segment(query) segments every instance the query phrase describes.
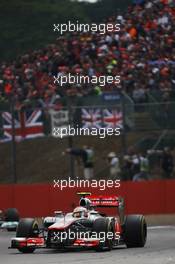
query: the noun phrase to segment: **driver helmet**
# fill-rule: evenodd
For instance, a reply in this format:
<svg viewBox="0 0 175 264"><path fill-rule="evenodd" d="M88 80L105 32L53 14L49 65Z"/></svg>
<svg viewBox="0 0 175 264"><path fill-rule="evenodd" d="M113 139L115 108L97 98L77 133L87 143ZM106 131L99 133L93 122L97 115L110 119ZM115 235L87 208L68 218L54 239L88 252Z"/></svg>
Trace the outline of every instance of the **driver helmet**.
<svg viewBox="0 0 175 264"><path fill-rule="evenodd" d="M73 217L77 218L86 217L88 216L88 210L86 208L82 207L78 206L80 207L76 207L73 212Z"/></svg>
<svg viewBox="0 0 175 264"><path fill-rule="evenodd" d="M79 205L88 209L90 208L91 202L88 198L81 198L79 204Z"/></svg>

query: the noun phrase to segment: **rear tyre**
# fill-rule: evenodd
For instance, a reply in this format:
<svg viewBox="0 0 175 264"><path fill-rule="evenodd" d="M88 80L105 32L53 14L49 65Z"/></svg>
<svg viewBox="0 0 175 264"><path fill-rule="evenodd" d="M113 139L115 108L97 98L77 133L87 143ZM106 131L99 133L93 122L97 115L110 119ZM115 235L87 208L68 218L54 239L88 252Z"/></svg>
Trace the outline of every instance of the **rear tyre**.
<svg viewBox="0 0 175 264"><path fill-rule="evenodd" d="M19 220L19 213L17 209L15 208L8 208L4 213L4 220L8 222L16 221L17 223Z"/></svg>
<svg viewBox="0 0 175 264"><path fill-rule="evenodd" d="M142 215L128 215L127 217L126 215L124 226L124 239L125 243L128 248L137 247L144 247L147 237L147 225L145 219L146 218Z"/></svg>
<svg viewBox="0 0 175 264"><path fill-rule="evenodd" d="M21 219L17 228L16 237L24 237L26 238L33 237L31 238L38 237L39 233L39 228L38 223L34 220L36 219L30 218L23 218L25 219ZM19 248L18 250L23 253L33 253L35 249L35 247L22 247L24 248Z"/></svg>
<svg viewBox="0 0 175 264"><path fill-rule="evenodd" d="M101 251L106 250L110 251L112 249L113 243L113 239L110 238L109 239L109 234L113 233L113 238L114 238L114 230L113 226L111 222L108 218L99 218L95 220L93 224L93 233L94 231L97 236L97 237L101 237L100 233L101 234L105 234L100 243L96 248L96 251Z"/></svg>

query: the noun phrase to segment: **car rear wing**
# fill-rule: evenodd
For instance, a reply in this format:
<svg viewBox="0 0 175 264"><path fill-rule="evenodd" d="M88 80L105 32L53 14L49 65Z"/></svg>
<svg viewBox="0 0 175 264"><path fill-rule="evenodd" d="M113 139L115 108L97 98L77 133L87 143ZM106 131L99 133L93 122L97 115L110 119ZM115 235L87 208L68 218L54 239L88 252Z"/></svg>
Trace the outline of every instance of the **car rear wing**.
<svg viewBox="0 0 175 264"><path fill-rule="evenodd" d="M91 202L91 206L96 207L118 207L120 202L120 198L117 196L98 196L92 195L88 197Z"/></svg>
<svg viewBox="0 0 175 264"><path fill-rule="evenodd" d="M88 199L90 207L119 207L123 206L124 202L124 200L123 198L116 195L109 195L111 196L103 195L93 195L89 192L78 192L77 194L82 197L81 198L80 201L84 199L88 196Z"/></svg>
<svg viewBox="0 0 175 264"><path fill-rule="evenodd" d="M81 196L80 202L84 201L84 205L81 205L91 208L96 207L100 207L113 208L113 207L117 208L118 214L119 215L121 224L125 223L124 222L124 198L114 195L106 196L108 195L91 195L91 193L87 192L78 192L80 193L76 193ZM85 202L88 198L88 202L88 203ZM87 199L86 197L87 195L88 197Z"/></svg>

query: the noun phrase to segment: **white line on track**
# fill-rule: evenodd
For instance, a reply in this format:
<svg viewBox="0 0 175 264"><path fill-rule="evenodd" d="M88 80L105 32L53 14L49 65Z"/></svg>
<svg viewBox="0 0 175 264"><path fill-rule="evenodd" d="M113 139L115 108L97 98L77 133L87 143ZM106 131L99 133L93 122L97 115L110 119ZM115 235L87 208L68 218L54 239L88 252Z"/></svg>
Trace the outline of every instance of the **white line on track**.
<svg viewBox="0 0 175 264"><path fill-rule="evenodd" d="M149 226L148 228L149 230L160 229L175 229L175 226L171 225L168 225L164 226Z"/></svg>

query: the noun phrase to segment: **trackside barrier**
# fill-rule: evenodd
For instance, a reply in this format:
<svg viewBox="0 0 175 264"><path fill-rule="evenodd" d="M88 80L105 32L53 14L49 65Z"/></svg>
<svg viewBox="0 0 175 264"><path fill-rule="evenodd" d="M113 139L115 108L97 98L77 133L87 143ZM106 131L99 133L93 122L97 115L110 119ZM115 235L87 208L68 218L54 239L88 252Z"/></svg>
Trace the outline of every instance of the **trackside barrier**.
<svg viewBox="0 0 175 264"><path fill-rule="evenodd" d="M38 217L52 215L55 210L71 211L77 204L78 206L78 197L75 192L82 191L89 191L93 194L105 195L116 194L120 195L124 197L126 206L125 211L127 213L141 213L146 215L155 214L171 214L175 213L175 180L156 180L158 181L138 182L122 182L119 189L106 188L103 192L96 188L66 188L62 190L53 187L53 185L45 184L37 184L25 185L21 184L17 185L0 185L0 210L15 206L19 210L21 217ZM105 209L102 211L113 214L116 209Z"/></svg>

